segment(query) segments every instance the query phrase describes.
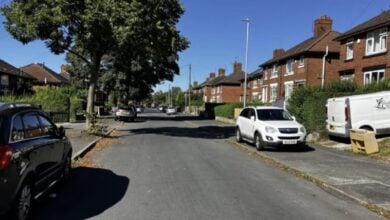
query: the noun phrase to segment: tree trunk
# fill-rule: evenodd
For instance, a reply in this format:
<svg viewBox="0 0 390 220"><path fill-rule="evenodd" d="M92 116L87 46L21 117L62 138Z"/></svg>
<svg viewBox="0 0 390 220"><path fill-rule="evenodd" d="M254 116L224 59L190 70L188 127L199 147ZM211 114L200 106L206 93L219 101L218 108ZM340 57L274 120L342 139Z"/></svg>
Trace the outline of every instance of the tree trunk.
<svg viewBox="0 0 390 220"><path fill-rule="evenodd" d="M100 66L101 57L94 57L94 58L91 64L91 68L89 85L87 103L87 114L91 115L94 114L94 109L95 91L98 79L98 77ZM86 117L86 129L89 129L91 125L90 121L88 117Z"/></svg>

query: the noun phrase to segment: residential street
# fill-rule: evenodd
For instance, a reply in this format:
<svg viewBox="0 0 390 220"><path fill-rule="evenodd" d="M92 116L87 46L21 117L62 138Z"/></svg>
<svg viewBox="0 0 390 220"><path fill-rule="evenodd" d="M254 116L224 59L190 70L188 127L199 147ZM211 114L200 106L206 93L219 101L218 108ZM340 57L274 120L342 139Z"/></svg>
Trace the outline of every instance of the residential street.
<svg viewBox="0 0 390 220"><path fill-rule="evenodd" d="M215 123L202 122L202 126L197 127L182 116L170 116L160 113L145 113L139 122L123 124L118 133L120 137L114 140L112 145L95 155L95 161L101 168L75 168L69 182L58 189L56 198L43 198L34 210L32 219L138 219L334 219L381 219L381 217L354 203L329 194L310 182L294 176L265 163L261 160L234 147L225 140L235 134L231 126L222 127Z"/></svg>

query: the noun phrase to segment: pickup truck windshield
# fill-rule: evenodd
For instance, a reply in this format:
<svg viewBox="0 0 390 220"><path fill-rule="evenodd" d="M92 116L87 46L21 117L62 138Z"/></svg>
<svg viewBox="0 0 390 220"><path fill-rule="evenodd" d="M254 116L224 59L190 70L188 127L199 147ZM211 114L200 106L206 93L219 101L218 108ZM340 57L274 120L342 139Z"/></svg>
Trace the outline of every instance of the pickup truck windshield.
<svg viewBox="0 0 390 220"><path fill-rule="evenodd" d="M280 121L289 120L293 120L289 113L281 109L258 109L257 112L259 120L268 121Z"/></svg>

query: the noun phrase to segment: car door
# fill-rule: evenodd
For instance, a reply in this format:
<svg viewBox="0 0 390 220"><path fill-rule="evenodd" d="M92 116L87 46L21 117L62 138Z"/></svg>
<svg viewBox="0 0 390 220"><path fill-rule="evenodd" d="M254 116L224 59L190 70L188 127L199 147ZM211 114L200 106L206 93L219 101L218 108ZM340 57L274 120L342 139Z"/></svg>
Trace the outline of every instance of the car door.
<svg viewBox="0 0 390 220"><path fill-rule="evenodd" d="M247 118L249 109L248 108L244 108L241 112L239 118L237 119L239 128L242 136L245 137L247 137L247 132L248 134L247 129L248 123Z"/></svg>
<svg viewBox="0 0 390 220"><path fill-rule="evenodd" d="M45 138L45 135L42 129L39 121L37 112L29 112L22 115L22 120L24 127L25 141L28 142L28 146L24 149L30 156L30 162L35 168L36 175L37 179L36 183L38 190L42 187L47 184L47 176L49 176L52 169L54 165L51 160L52 150L53 144Z"/></svg>
<svg viewBox="0 0 390 220"><path fill-rule="evenodd" d="M41 114L38 115L38 116L43 133L44 137L42 137L46 140L47 144L51 150L51 157L50 166L54 169L53 172L58 170L61 168L62 162L64 158L64 151L65 145L64 141L62 137L59 137L56 126L47 117Z"/></svg>
<svg viewBox="0 0 390 220"><path fill-rule="evenodd" d="M250 108L248 112L247 123L247 137L252 140L254 139L254 130L256 117L255 110L252 108Z"/></svg>

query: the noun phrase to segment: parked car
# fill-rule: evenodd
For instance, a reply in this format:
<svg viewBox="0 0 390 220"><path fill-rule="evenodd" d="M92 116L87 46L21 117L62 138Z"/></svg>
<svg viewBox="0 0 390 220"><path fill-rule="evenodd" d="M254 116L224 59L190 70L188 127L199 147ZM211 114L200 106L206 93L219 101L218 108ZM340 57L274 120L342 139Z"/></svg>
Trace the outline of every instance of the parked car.
<svg viewBox="0 0 390 220"><path fill-rule="evenodd" d="M328 99L326 104L327 110L327 123L326 127L329 135L344 137L349 137L350 135L349 129L364 129L372 131L376 134L390 134L390 90L381 92L359 95L348 96Z"/></svg>
<svg viewBox="0 0 390 220"><path fill-rule="evenodd" d="M267 146L296 145L304 145L306 141L306 131L303 125L299 124L287 111L279 107L265 106L258 107L247 107L242 110L236 122L236 139L239 143L244 139L255 144L257 150L263 150Z"/></svg>
<svg viewBox="0 0 390 220"><path fill-rule="evenodd" d="M118 107L114 114L114 120L117 121L122 121L120 120L127 121L134 121L137 116L137 112L135 107L133 106L135 105L130 105L128 106L122 106Z"/></svg>
<svg viewBox="0 0 390 220"><path fill-rule="evenodd" d="M158 109L159 111L164 112L166 111L167 107L166 105L160 105Z"/></svg>
<svg viewBox="0 0 390 220"><path fill-rule="evenodd" d="M172 114L176 114L177 112L176 107L172 106L171 106L166 109L166 113L169 115Z"/></svg>
<svg viewBox="0 0 390 220"><path fill-rule="evenodd" d="M46 192L60 180L69 176L71 168L72 147L70 142L65 135L65 131L63 127L58 128L50 119L47 115L38 108L27 104L12 104L0 103L0 198L0 215L7 213L12 218L22 220L28 217L34 200L38 198Z"/></svg>
<svg viewBox="0 0 390 220"><path fill-rule="evenodd" d="M138 113L142 113L144 110L144 106L140 105L138 105L134 108L136 108L136 112Z"/></svg>

